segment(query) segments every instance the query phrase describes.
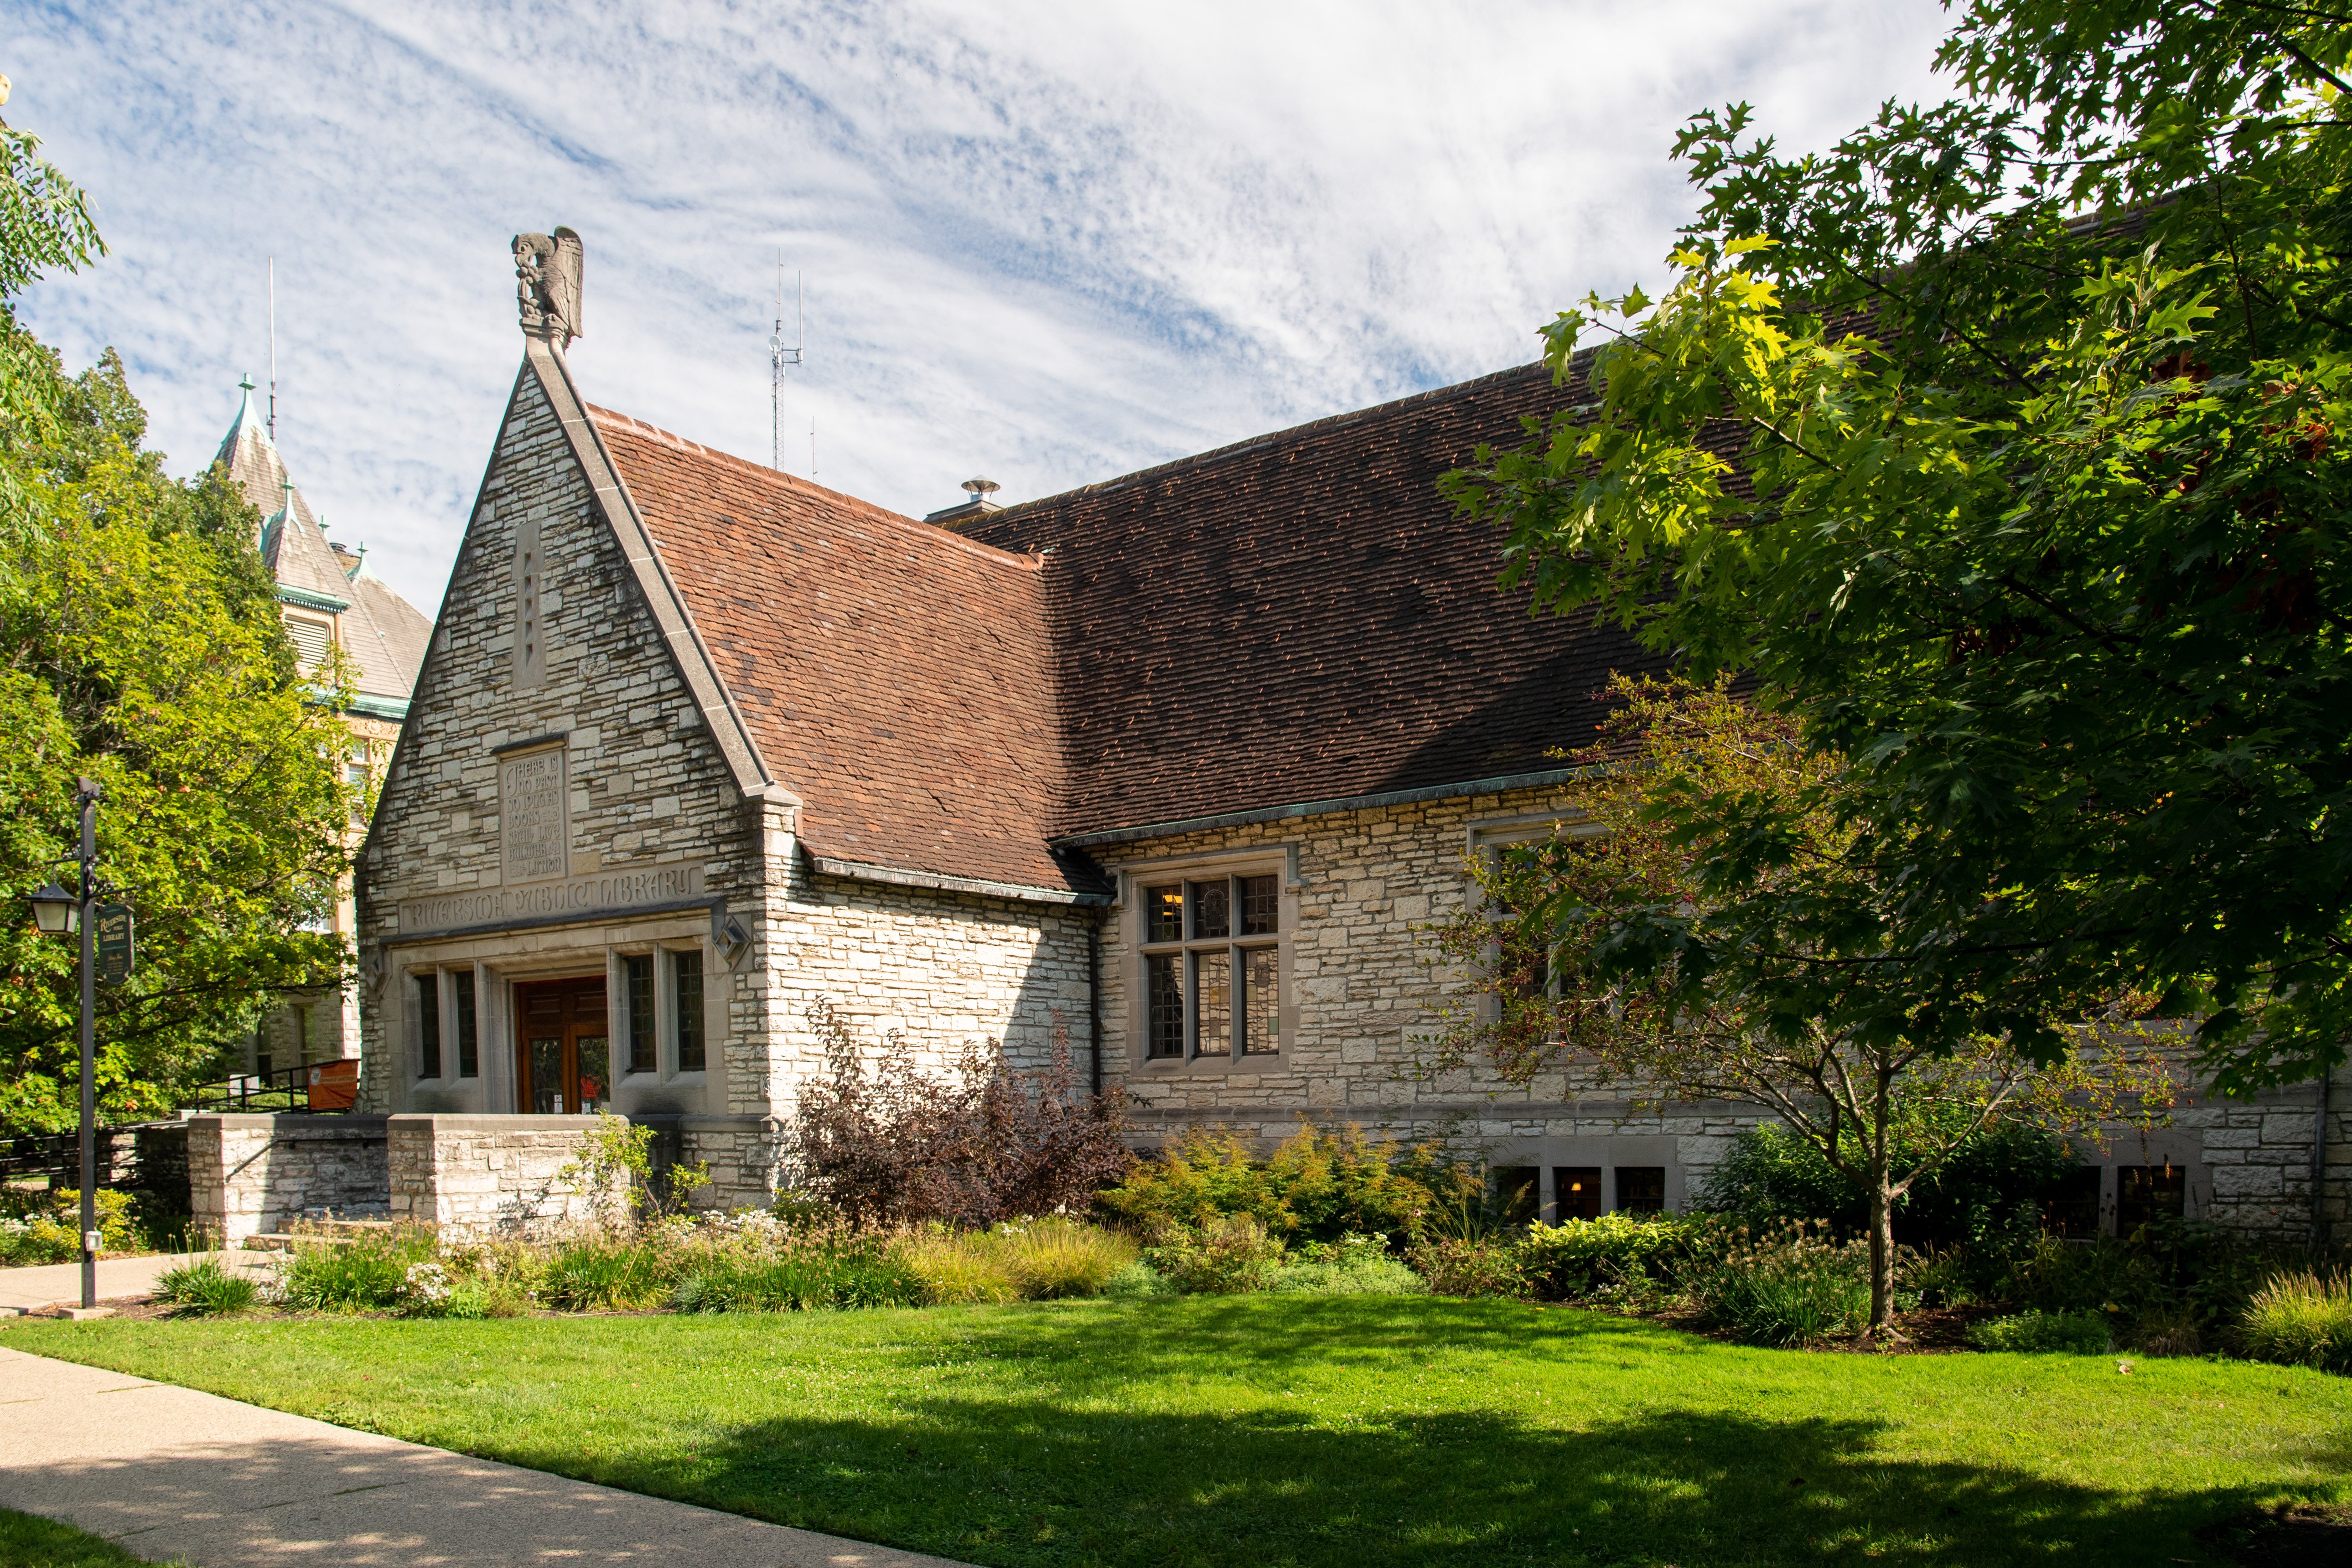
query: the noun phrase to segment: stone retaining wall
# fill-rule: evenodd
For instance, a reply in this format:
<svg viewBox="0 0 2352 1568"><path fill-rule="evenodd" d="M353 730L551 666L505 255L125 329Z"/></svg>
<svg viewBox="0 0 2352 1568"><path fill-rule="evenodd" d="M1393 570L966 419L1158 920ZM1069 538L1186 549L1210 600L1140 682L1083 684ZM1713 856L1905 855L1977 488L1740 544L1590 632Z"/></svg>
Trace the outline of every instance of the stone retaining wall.
<svg viewBox="0 0 2352 1568"><path fill-rule="evenodd" d="M558 1178L561 1171L587 1150L595 1116L541 1116L402 1114L389 1118L388 1185L391 1217L474 1233L530 1233L590 1218L595 1206L591 1193ZM616 1199L625 1184L617 1181L611 1191Z"/></svg>
<svg viewBox="0 0 2352 1568"><path fill-rule="evenodd" d="M189 1118L186 1135L192 1227L234 1248L250 1236L284 1228L309 1209L380 1211L387 1188L386 1118L366 1116L210 1114Z"/></svg>

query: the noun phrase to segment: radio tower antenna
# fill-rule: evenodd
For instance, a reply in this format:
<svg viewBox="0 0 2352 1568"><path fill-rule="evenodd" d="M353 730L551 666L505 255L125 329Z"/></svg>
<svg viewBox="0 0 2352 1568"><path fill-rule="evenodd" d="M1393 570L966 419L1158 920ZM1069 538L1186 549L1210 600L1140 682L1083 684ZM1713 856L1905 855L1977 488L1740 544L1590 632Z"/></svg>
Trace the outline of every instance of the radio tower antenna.
<svg viewBox="0 0 2352 1568"><path fill-rule="evenodd" d="M771 343L772 373L772 468L781 470L781 389L786 366L798 366L803 363L801 281L799 274L795 273L795 333L793 346L786 347L782 333L782 257L779 251L777 263L776 311Z"/></svg>
<svg viewBox="0 0 2352 1568"><path fill-rule="evenodd" d="M268 356L269 367L268 383L268 427L273 447L275 443L277 384L274 314L274 255L268 258Z"/></svg>

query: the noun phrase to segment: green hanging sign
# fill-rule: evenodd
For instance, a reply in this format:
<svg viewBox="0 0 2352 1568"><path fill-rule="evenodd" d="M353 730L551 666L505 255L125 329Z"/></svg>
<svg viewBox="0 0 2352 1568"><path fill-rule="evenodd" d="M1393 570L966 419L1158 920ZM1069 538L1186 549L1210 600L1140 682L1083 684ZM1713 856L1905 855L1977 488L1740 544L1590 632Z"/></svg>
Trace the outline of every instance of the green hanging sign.
<svg viewBox="0 0 2352 1568"><path fill-rule="evenodd" d="M134 922L131 908L119 904L101 904L96 907L98 970L100 978L111 982L121 982L131 975L135 963Z"/></svg>

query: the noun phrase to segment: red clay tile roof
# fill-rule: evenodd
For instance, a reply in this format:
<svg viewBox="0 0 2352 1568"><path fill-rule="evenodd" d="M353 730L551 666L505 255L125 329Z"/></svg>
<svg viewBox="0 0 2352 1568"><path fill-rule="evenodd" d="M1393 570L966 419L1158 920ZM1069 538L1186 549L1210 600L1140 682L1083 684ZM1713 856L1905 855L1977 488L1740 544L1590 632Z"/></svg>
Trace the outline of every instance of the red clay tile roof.
<svg viewBox="0 0 2352 1568"><path fill-rule="evenodd" d="M796 479L708 449L608 410L591 409L600 432L772 775L803 797L802 838L817 856L960 878L1085 892L1096 885L1083 863L1049 849L1054 812L1064 791L1055 683L1037 561L960 537Z"/></svg>
<svg viewBox="0 0 2352 1568"><path fill-rule="evenodd" d="M1521 420L1587 397L1580 384L1559 389L1540 364L1501 373L1004 510L966 527L965 536L1047 556L1045 581L1060 660L1070 791L1055 824L1063 836L1558 769L1548 749L1588 743L1601 710L1593 696L1613 669L1659 670L1664 663L1616 626L1529 614L1526 595L1497 593L1500 532L1460 519L1434 489L1439 476L1471 460L1477 444L1517 445Z"/></svg>
<svg viewBox="0 0 2352 1568"><path fill-rule="evenodd" d="M803 797L803 837L815 855L950 876L1085 891L1096 885L1083 858L1049 847L1061 837L1301 803L1500 778L1561 767L1549 751L1590 740L1611 670L1657 670L1663 663L1616 627L1528 613L1526 595L1497 593L1500 534L1455 516L1434 485L1483 443L1517 444L1523 419L1582 397L1533 365L1312 425L976 519L960 534L908 519L598 409L595 421L773 775Z"/></svg>

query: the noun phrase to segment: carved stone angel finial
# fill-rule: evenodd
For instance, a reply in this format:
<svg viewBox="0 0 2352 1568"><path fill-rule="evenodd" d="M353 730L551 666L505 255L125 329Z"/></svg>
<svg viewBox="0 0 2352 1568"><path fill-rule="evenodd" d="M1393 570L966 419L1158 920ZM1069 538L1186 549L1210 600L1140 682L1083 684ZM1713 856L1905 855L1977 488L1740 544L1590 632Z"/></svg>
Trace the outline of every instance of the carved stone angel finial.
<svg viewBox="0 0 2352 1568"><path fill-rule="evenodd" d="M551 235L528 234L514 237L511 247L516 267L520 322L525 331L545 337L563 348L581 334L583 254L581 237L571 228L559 226Z"/></svg>

